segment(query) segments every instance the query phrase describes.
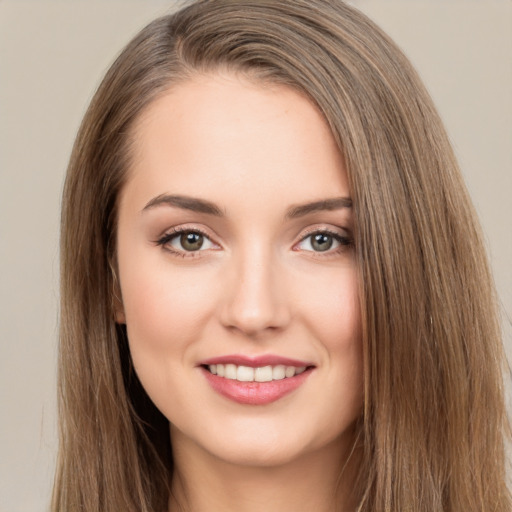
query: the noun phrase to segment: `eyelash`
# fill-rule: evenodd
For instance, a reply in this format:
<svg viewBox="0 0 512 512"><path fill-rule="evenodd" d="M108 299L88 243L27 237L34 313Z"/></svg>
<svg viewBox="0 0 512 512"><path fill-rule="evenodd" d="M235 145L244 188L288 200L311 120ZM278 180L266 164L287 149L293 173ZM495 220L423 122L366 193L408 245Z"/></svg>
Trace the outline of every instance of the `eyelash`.
<svg viewBox="0 0 512 512"><path fill-rule="evenodd" d="M321 251L305 251L311 253L315 257L324 258L337 255L345 251L353 245L353 241L352 237L348 236L344 236L339 233L326 228L317 229L319 228L310 231L305 234L298 243L294 245L294 247L300 244L309 238L319 234L327 235L331 237L340 244L338 247L332 250L329 249L323 252Z"/></svg>
<svg viewBox="0 0 512 512"><path fill-rule="evenodd" d="M191 233L198 234L202 235L205 239L211 240L209 236L205 232L200 229L196 228L173 228L171 231L166 233L160 238L155 242L157 246L160 246L174 255L185 258L196 257L200 256L201 251L180 251L173 248L172 246L168 245L173 239L185 233Z"/></svg>
<svg viewBox="0 0 512 512"><path fill-rule="evenodd" d="M173 228L171 231L166 233L155 242L156 245L161 247L175 255L184 258L199 257L201 252L205 252L200 250L194 251L177 250L168 244L175 238L185 233L190 233L199 234L211 241L210 237L203 231L198 228ZM326 250L324 256L322 251L304 251L313 253L317 257L326 257L336 255L346 250L353 245L353 239L348 236L344 236L328 229L316 229L306 233L294 247L302 243L309 238L315 235L322 234L330 236L341 245L333 250Z"/></svg>

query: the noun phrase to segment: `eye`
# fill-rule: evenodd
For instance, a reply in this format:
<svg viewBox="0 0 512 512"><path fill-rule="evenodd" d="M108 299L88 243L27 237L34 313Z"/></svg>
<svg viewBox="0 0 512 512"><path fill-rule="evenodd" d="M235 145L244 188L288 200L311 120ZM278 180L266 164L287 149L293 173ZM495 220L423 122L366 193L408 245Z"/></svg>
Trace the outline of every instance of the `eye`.
<svg viewBox="0 0 512 512"><path fill-rule="evenodd" d="M325 231L317 231L308 235L302 239L296 247L301 250L316 252L326 252L328 251L333 252L343 247L341 246L347 246L351 244L350 238L338 234L323 230Z"/></svg>
<svg viewBox="0 0 512 512"><path fill-rule="evenodd" d="M157 244L165 247L173 252L181 253L196 252L214 248L217 246L204 234L197 230L176 230L171 233L165 234L162 238L157 241Z"/></svg>

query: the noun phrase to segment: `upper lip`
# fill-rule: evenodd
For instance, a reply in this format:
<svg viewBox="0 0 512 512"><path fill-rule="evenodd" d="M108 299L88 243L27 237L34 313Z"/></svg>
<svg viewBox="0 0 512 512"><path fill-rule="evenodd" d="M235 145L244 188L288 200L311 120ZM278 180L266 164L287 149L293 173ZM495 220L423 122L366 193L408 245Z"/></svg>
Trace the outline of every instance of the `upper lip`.
<svg viewBox="0 0 512 512"><path fill-rule="evenodd" d="M282 365L286 366L305 367L314 366L311 362L270 354L258 356L249 356L237 354L233 354L231 355L226 355L210 358L199 363L200 366L206 366L220 364L233 364L238 366L257 367Z"/></svg>

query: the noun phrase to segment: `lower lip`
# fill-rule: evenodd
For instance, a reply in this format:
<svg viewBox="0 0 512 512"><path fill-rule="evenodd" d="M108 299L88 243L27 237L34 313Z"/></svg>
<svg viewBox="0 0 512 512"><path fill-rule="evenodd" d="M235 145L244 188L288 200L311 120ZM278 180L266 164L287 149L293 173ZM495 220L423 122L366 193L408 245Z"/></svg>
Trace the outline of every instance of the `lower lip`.
<svg viewBox="0 0 512 512"><path fill-rule="evenodd" d="M241 404L254 405L265 405L276 401L287 395L297 389L304 383L311 373L313 369L309 368L302 373L293 377L265 382L243 382L222 377L213 374L204 368L201 369L207 380L214 390L223 396L231 400Z"/></svg>

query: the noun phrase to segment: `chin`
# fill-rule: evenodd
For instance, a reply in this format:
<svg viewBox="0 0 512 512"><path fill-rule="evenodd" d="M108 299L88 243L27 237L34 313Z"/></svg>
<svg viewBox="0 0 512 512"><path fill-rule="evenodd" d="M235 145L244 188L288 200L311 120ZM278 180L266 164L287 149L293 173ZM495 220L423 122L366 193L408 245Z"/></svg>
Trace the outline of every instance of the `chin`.
<svg viewBox="0 0 512 512"><path fill-rule="evenodd" d="M255 441L252 446L245 444L232 444L224 449L219 449L222 447L215 447L215 453L212 454L227 463L242 467L258 467L265 468L283 466L296 460L304 455L304 448L300 446L295 446L285 445L281 442L277 440L273 443L267 442L259 442Z"/></svg>
<svg viewBox="0 0 512 512"><path fill-rule="evenodd" d="M291 463L298 462L302 459L307 459L316 453L339 448L346 441L346 436L337 436L333 431L327 431L320 435L306 429L297 428L296 424L292 426L272 425L257 422L257 424L241 426L235 429L226 428L221 431L204 431L197 441L198 446L215 458L228 464L243 467L257 467L266 468L283 466ZM350 426L347 432L351 440L353 430Z"/></svg>

